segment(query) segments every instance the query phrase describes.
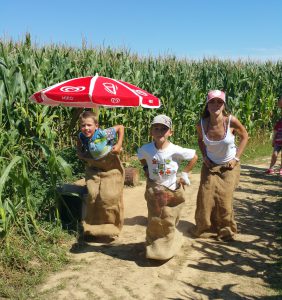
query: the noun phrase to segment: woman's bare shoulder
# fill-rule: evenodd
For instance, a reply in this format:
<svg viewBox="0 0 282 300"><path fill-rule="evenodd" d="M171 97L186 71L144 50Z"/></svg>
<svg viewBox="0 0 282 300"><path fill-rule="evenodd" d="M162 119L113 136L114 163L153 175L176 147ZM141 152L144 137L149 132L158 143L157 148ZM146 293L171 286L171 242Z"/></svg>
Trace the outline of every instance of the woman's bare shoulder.
<svg viewBox="0 0 282 300"><path fill-rule="evenodd" d="M231 126L233 125L237 126L236 125L242 124L241 123L236 116L232 115L230 115L230 119L231 117L230 122Z"/></svg>

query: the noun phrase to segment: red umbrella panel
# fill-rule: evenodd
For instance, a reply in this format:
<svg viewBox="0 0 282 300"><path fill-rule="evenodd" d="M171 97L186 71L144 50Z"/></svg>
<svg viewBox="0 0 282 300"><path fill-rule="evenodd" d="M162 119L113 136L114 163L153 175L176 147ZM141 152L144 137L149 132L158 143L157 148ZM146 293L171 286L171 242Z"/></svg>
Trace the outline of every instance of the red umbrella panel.
<svg viewBox="0 0 282 300"><path fill-rule="evenodd" d="M81 107L90 108L99 106L114 107L135 107L140 106L148 108L158 108L161 104L159 99L146 91L141 89L138 87L126 82L96 75L97 76L82 77L69 80L59 83L35 93L30 98L31 100L37 103L54 106L59 105L75 107Z"/></svg>

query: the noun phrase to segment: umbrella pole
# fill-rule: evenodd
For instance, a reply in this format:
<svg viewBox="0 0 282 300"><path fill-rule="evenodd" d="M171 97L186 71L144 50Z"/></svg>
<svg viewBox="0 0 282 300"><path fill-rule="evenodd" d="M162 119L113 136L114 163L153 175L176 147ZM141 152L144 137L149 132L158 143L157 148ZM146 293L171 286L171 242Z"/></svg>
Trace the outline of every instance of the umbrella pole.
<svg viewBox="0 0 282 300"><path fill-rule="evenodd" d="M73 130L73 128L76 128L79 117L82 112L83 112L84 108L77 108L73 110L71 118L69 127L68 128L68 133L71 134Z"/></svg>
<svg viewBox="0 0 282 300"><path fill-rule="evenodd" d="M92 109L94 113L96 115L97 121L99 118L99 107L97 106Z"/></svg>

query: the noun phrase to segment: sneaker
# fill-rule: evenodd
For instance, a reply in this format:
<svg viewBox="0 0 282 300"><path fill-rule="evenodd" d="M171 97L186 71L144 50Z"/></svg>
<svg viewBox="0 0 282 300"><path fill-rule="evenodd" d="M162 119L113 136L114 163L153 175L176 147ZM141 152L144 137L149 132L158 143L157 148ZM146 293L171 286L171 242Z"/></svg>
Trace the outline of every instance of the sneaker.
<svg viewBox="0 0 282 300"><path fill-rule="evenodd" d="M274 169L271 169L271 168L265 171L267 172L264 173L269 174L274 174L274 172L275 174Z"/></svg>

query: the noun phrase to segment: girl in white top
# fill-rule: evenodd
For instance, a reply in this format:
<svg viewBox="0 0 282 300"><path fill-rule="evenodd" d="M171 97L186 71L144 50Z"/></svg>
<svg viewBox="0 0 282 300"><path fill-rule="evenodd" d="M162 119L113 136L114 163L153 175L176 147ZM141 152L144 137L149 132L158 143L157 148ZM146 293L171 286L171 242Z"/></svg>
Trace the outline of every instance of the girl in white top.
<svg viewBox="0 0 282 300"><path fill-rule="evenodd" d="M228 115L226 108L225 92L214 90L208 93L205 109L200 124L197 125L198 143L203 156L203 160L206 166L210 167L212 163L221 164L226 164L232 169L240 159L240 158L247 144L248 138L248 134L245 128L235 116ZM235 133L239 138L239 143L237 147L235 147Z"/></svg>
<svg viewBox="0 0 282 300"><path fill-rule="evenodd" d="M205 133L203 122L203 119L201 119L201 131L203 136L203 140L202 140L205 145L206 151L206 155L210 160L216 164L224 164L234 159L238 161L239 157L236 157L237 149L235 143L235 138L234 134L230 131L230 125L232 117L230 114L227 121L227 127L226 124L226 120L224 117L222 121L225 134L222 139L218 140L210 140Z"/></svg>
<svg viewBox="0 0 282 300"><path fill-rule="evenodd" d="M224 92L217 90L212 90L207 94L206 106L201 120L197 126L198 140L199 147L203 157L203 164L201 172L201 180L197 200L197 206L195 218L196 220L196 228L194 231L194 236L200 236L206 232L213 231L217 232L219 238L227 239L231 239L237 231L237 227L234 220L233 205L233 193L239 181L240 167L240 157L244 150L248 140L248 134L245 128L236 117L229 115L226 110L226 101ZM235 135L239 137L238 146L235 145Z"/></svg>

